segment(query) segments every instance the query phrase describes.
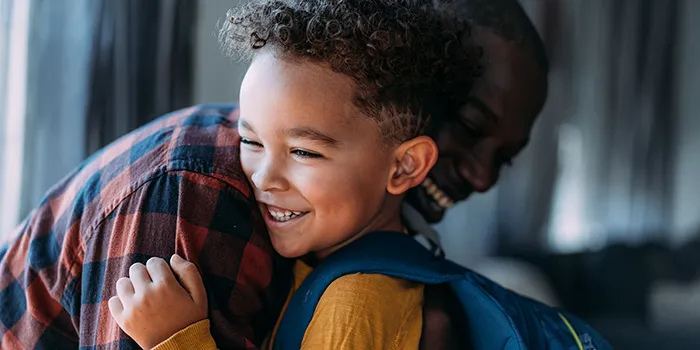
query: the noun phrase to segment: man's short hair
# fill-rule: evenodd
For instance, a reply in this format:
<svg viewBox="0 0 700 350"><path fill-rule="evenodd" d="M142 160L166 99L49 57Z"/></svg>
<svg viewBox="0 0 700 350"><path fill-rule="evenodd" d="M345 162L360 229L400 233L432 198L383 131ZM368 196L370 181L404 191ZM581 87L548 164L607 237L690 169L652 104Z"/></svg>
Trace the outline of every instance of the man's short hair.
<svg viewBox="0 0 700 350"><path fill-rule="evenodd" d="M514 43L533 56L545 73L549 72L549 63L545 46L535 27L517 0L434 0L435 6L445 14L469 21L473 25L489 29L498 35Z"/></svg>

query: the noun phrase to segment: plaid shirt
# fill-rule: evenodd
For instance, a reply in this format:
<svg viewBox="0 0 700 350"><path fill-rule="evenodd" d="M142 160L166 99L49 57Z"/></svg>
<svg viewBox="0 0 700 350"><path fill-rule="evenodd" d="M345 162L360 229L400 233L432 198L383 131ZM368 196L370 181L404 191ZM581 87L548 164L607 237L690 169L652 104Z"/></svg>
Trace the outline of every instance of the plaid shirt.
<svg viewBox="0 0 700 350"><path fill-rule="evenodd" d="M139 348L119 328L109 313L107 303L115 293L115 281L127 274L129 266L155 256L167 259L176 252L187 259L196 262L202 271L209 298L212 332L220 348L253 348L260 343L274 324L288 291L288 263L275 254L266 234L265 227L239 163L239 136L236 129L237 108L231 106L198 106L167 115L127 135L94 155L51 190L39 206L22 224L10 244L0 249L0 349L124 349Z"/></svg>

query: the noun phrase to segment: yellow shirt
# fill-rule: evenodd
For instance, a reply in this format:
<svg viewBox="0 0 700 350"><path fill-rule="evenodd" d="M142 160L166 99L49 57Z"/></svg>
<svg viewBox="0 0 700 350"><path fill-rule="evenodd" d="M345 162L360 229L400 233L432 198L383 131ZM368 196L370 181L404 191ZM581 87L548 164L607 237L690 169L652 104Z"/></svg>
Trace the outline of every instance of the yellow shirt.
<svg viewBox="0 0 700 350"><path fill-rule="evenodd" d="M355 274L343 276L331 283L320 299L302 342L302 349L418 349L421 336L423 297L423 284L377 274ZM179 332L155 348L159 350L190 349L195 348L203 350L216 349L208 329L208 320L203 320ZM286 303L313 269L298 259L294 267L294 284ZM271 337L275 339L279 323L279 319ZM272 349L272 342L264 348Z"/></svg>

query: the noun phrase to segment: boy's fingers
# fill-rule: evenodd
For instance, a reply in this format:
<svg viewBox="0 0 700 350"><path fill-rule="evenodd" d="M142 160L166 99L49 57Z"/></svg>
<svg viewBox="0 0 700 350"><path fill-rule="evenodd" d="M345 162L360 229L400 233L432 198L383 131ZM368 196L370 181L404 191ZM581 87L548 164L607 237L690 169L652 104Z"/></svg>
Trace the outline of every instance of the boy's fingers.
<svg viewBox="0 0 700 350"><path fill-rule="evenodd" d="M117 295L123 300L126 301L131 300L131 299L135 293L134 287L130 279L126 277L122 277L117 281L116 286Z"/></svg>
<svg viewBox="0 0 700 350"><path fill-rule="evenodd" d="M175 278L170 268L166 262L160 258L154 257L147 260L146 267L148 272L153 282L177 283L176 282Z"/></svg>
<svg viewBox="0 0 700 350"><path fill-rule="evenodd" d="M145 265L139 263L135 263L130 267L129 272L129 276L136 292L138 292L148 286L152 281L148 272Z"/></svg>
<svg viewBox="0 0 700 350"><path fill-rule="evenodd" d="M204 286L201 276L196 266L192 263L183 259L178 255L176 254L171 257L170 261L173 271L185 289L190 295L197 305L206 306L207 302L206 292Z"/></svg>
<svg viewBox="0 0 700 350"><path fill-rule="evenodd" d="M124 309L124 307L119 297L115 296L114 296L109 299L108 303L108 307L110 312L112 316L115 320L119 320L119 318Z"/></svg>

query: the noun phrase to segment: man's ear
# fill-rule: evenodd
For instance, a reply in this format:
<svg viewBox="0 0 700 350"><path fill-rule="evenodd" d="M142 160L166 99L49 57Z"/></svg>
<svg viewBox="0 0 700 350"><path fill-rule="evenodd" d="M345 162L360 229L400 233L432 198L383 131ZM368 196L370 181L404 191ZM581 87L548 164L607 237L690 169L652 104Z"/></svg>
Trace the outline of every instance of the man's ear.
<svg viewBox="0 0 700 350"><path fill-rule="evenodd" d="M400 195L412 188L420 184L425 178L438 159L438 149L433 139L427 136L419 136L401 144L395 151L395 163L390 176L387 187L388 192L395 195Z"/></svg>

